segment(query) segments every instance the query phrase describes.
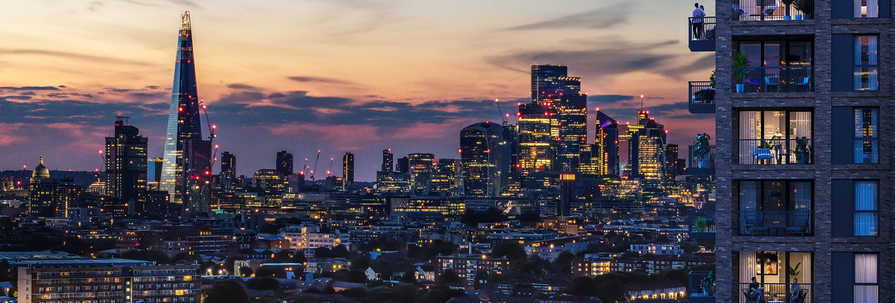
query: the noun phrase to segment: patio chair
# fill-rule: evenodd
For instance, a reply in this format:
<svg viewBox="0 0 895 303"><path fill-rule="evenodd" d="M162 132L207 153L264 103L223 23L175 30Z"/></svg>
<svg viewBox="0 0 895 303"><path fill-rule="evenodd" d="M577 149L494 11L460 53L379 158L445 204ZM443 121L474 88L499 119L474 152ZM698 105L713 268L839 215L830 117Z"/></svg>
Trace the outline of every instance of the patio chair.
<svg viewBox="0 0 895 303"><path fill-rule="evenodd" d="M761 232L768 232L770 227L763 225L763 219L761 215L758 211L746 211L743 215L743 221L746 233L753 234Z"/></svg>
<svg viewBox="0 0 895 303"><path fill-rule="evenodd" d="M757 147L753 149L753 157L755 164L761 164L767 162L769 162L774 159L773 155L770 148L759 148Z"/></svg>
<svg viewBox="0 0 895 303"><path fill-rule="evenodd" d="M807 211L800 210L794 211L789 214L788 223L786 229L787 232L802 233L808 231L810 217Z"/></svg>

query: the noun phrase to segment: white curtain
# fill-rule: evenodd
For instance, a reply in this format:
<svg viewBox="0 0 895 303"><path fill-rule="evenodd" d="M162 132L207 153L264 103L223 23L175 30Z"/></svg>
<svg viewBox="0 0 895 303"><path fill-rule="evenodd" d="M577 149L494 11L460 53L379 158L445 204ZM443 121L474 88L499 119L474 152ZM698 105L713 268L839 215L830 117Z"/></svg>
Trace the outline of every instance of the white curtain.
<svg viewBox="0 0 895 303"><path fill-rule="evenodd" d="M761 138L761 111L741 111L739 114L739 139L741 140L739 143L739 152L738 156L740 164L753 164L753 150L761 143L757 139Z"/></svg>
<svg viewBox="0 0 895 303"><path fill-rule="evenodd" d="M878 254L855 254L855 277L854 302L859 303L878 303L878 285L867 285L870 284L878 284Z"/></svg>
<svg viewBox="0 0 895 303"><path fill-rule="evenodd" d="M750 283L753 277L758 278L756 270L757 265L756 258L756 254L757 253L753 252L744 251L739 253L739 283Z"/></svg>
<svg viewBox="0 0 895 303"><path fill-rule="evenodd" d="M878 183L875 181L857 181L855 184L855 210L854 231L856 236L875 236L877 233L877 189Z"/></svg>
<svg viewBox="0 0 895 303"><path fill-rule="evenodd" d="M795 283L794 282L793 278L796 278L800 284L809 284L813 282L812 279L813 275L812 270L813 268L812 257L811 253L803 252L790 252L789 254L787 267L794 269L799 263L799 274L795 276L791 276L790 279L791 283Z"/></svg>

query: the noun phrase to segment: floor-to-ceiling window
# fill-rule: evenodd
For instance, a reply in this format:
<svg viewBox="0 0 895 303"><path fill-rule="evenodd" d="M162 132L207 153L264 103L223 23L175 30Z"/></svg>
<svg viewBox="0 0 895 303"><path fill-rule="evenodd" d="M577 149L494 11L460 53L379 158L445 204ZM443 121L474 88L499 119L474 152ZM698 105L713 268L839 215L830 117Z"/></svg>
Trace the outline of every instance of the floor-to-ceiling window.
<svg viewBox="0 0 895 303"><path fill-rule="evenodd" d="M813 270L813 256L811 252L773 251L744 251L739 253L738 266L738 288L739 302L796 302L807 303L812 302Z"/></svg>
<svg viewBox="0 0 895 303"><path fill-rule="evenodd" d="M813 112L809 110L739 110L738 115L738 135L737 139L738 159L738 164L809 164L813 162Z"/></svg>

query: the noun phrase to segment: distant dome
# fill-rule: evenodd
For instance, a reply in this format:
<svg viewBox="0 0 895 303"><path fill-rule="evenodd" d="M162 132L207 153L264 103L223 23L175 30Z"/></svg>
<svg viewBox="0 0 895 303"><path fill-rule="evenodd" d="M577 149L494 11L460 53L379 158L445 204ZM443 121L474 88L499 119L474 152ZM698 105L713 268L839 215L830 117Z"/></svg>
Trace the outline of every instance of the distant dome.
<svg viewBox="0 0 895 303"><path fill-rule="evenodd" d="M50 174L49 170L45 165L43 156L40 156L39 160L39 164L35 167L32 173L32 179L48 179L50 178Z"/></svg>

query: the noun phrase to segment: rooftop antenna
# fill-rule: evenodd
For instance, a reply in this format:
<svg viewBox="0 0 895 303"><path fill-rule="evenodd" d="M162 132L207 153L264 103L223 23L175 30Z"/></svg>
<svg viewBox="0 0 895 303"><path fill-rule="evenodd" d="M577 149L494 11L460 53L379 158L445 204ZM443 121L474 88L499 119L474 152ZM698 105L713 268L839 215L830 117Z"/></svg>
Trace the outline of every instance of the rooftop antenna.
<svg viewBox="0 0 895 303"><path fill-rule="evenodd" d="M182 19L182 30L191 30L190 13L188 10L186 12L185 10L181 17Z"/></svg>

